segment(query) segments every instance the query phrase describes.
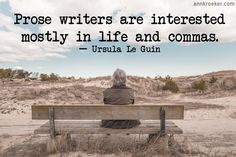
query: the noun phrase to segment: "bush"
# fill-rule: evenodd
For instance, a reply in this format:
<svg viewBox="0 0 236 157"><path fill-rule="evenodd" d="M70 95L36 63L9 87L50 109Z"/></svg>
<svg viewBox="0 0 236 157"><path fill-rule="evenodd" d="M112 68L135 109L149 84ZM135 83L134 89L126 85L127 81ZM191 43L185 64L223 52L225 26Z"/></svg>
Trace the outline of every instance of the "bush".
<svg viewBox="0 0 236 157"><path fill-rule="evenodd" d="M201 79L200 81L193 82L192 87L194 89L198 91L203 92L207 90L207 88L206 81Z"/></svg>
<svg viewBox="0 0 236 157"><path fill-rule="evenodd" d="M53 73L51 73L50 76L46 74L41 74L40 77L41 81L57 81L59 78L59 76Z"/></svg>
<svg viewBox="0 0 236 157"><path fill-rule="evenodd" d="M23 70L16 70L15 73L15 78L21 79L24 78L28 78L29 77L31 73Z"/></svg>
<svg viewBox="0 0 236 157"><path fill-rule="evenodd" d="M213 76L212 76L209 81L210 84L214 84L217 80L217 78L216 78Z"/></svg>
<svg viewBox="0 0 236 157"><path fill-rule="evenodd" d="M0 79L9 79L16 78L20 79L24 78L28 78L31 73L27 71L23 70L19 70L5 69L0 69Z"/></svg>
<svg viewBox="0 0 236 157"><path fill-rule="evenodd" d="M163 86L163 90L168 90L174 93L176 93L180 90L179 89L176 83L173 79L168 76L166 77L164 83L165 81L165 85Z"/></svg>
<svg viewBox="0 0 236 157"><path fill-rule="evenodd" d="M59 79L57 75L53 73L51 73L50 76L50 81L57 81Z"/></svg>
<svg viewBox="0 0 236 157"><path fill-rule="evenodd" d="M49 81L49 77L50 78L47 74L40 74L40 77L41 81Z"/></svg>
<svg viewBox="0 0 236 157"><path fill-rule="evenodd" d="M12 78L13 71L10 69L0 69L0 79L11 78Z"/></svg>

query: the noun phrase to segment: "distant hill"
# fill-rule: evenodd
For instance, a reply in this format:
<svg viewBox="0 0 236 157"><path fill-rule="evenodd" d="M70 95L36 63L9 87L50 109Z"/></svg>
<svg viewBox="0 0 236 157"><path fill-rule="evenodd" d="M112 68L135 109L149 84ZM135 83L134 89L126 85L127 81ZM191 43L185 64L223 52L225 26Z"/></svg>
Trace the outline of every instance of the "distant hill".
<svg viewBox="0 0 236 157"><path fill-rule="evenodd" d="M232 90L236 90L236 71L234 70L230 70L226 71L223 71L213 72L202 75L190 76L186 76L176 77L170 78L177 84L179 88L179 92L183 93L194 92L198 92L192 88L193 84L202 81L204 81L207 88L205 92L205 94L215 92L223 91L227 90L231 91ZM163 86L165 85L166 79L166 78L157 77L155 78L145 77L133 76L129 76L127 77L128 79L127 84L134 89L140 94L143 94L158 95L163 93ZM102 88L107 88L111 86L111 79L110 75L105 77L98 77L86 79L82 79L83 83L82 84L86 87L90 87L92 86Z"/></svg>
<svg viewBox="0 0 236 157"><path fill-rule="evenodd" d="M226 71L221 71L208 73L203 75L189 76L174 77L172 78L168 76L163 78L164 77L157 77L153 78L149 77L131 76L127 76L127 85L134 89L137 95L142 96L155 97L172 94L170 93L175 92L186 94L197 95L221 94L225 92L235 92L236 88L236 70L228 70ZM46 88L54 88L55 86L61 90L63 88L74 88L75 86L79 86L80 90L83 91L89 88L100 90L106 88L112 87L111 80L111 76L105 76L89 78L82 78L76 79L73 77L61 77L52 73L51 75L40 75L40 78L36 80L31 78L32 73L25 71L16 73L14 70L5 69L5 70L0 69L0 77L7 85L7 77L11 78L12 85L17 83L19 86L36 85L40 86L45 85ZM19 73L21 77L15 75ZM24 80L28 82L26 85L24 82Z"/></svg>

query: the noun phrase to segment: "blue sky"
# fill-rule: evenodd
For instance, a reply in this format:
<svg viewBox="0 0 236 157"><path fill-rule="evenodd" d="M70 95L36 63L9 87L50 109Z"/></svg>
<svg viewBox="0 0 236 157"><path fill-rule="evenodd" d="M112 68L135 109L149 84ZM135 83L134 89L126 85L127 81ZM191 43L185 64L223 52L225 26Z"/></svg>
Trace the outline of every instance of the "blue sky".
<svg viewBox="0 0 236 157"><path fill-rule="evenodd" d="M61 53L58 49L59 58L57 55L48 57L43 55L38 57L35 53L44 54L43 51L27 52L16 52L10 51L4 53L4 49L0 50L0 56L2 60L0 58L0 68L9 68L21 67L24 69L35 72L48 73L54 72L62 76L89 77L98 76L111 75L116 68L124 69L129 75L148 76L154 77L155 76L164 76L168 75L172 76L195 75L216 71L225 70L236 70L236 45L235 36L223 37L220 28L217 32L224 42L214 43L204 43L185 45L177 43L161 43L155 46L160 46L161 50L161 53L143 53L139 52L132 54L127 54L126 52L114 54L115 53L94 53L90 51L79 51L79 45L65 49L68 51ZM8 1L0 2L0 14L13 19L13 10L21 9L25 5L18 3L17 6L14 2ZM93 42L82 45L82 47L89 47L93 44L108 46L116 45L124 48L128 43L119 42L115 44L111 43L102 44L97 42L95 38ZM30 25L26 26L18 25L23 30L29 30L32 32L38 32L40 31L39 27ZM0 32L6 33L11 28L17 26L3 25L0 28ZM5 45L9 44L10 45L17 40L8 40L4 44L3 37L1 44ZM11 56L20 57L12 59ZM56 50L51 54L57 54ZM17 45L14 44L15 48L18 49ZM231 20L235 21L235 16ZM19 47L20 51L23 48ZM10 58L9 61L6 59ZM230 9L235 9L235 7ZM17 56L19 54L22 56Z"/></svg>

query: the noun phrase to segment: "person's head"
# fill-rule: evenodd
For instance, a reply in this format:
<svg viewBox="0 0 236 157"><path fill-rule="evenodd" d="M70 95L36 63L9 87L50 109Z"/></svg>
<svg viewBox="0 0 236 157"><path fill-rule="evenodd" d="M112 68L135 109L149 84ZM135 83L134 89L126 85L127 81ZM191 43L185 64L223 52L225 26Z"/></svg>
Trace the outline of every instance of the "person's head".
<svg viewBox="0 0 236 157"><path fill-rule="evenodd" d="M120 69L116 69L114 73L113 72L112 80L113 86L119 87L120 86L125 86L126 84L126 75L125 71Z"/></svg>

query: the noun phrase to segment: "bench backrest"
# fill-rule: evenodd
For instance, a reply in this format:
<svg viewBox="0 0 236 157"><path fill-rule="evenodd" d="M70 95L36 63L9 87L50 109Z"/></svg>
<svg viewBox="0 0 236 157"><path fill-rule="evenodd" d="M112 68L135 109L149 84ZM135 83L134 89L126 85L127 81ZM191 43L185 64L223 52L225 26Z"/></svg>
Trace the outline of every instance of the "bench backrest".
<svg viewBox="0 0 236 157"><path fill-rule="evenodd" d="M162 107L165 111L165 118L168 119L183 119L184 117L184 106L182 105L115 105L93 104L83 104L85 105L79 104L81 105L70 105L72 106L64 105L65 106L59 105L33 105L32 108L32 119L44 120L49 119L49 108L53 108L55 121L56 120L101 120L101 119L105 120L109 119L111 120L113 119L118 120L126 119L155 120L159 120L160 118L160 108Z"/></svg>

